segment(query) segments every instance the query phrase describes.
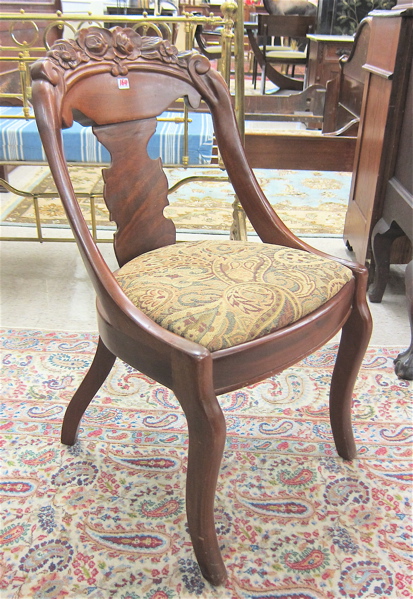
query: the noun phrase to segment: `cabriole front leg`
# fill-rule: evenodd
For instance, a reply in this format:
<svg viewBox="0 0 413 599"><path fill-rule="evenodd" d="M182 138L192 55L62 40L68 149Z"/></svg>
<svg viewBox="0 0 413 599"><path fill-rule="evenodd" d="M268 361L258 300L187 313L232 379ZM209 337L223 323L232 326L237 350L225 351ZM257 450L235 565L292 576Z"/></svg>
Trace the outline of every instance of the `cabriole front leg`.
<svg viewBox="0 0 413 599"><path fill-rule="evenodd" d="M225 420L214 391L212 380L212 360L210 356L205 359L198 360L185 355L179 355L174 365L174 391L187 417L189 440L186 494L186 507L189 531L195 554L203 576L213 585L220 585L225 582L227 575L219 547L215 528L214 511L214 503L217 480L224 448L226 435Z"/></svg>
<svg viewBox="0 0 413 599"><path fill-rule="evenodd" d="M338 454L345 460L350 460L356 457L356 448L351 421L352 398L354 386L370 339L372 328L372 321L366 300L367 272L364 268L361 273L356 273L357 289L351 314L342 329L341 338L330 387L330 420L335 443Z"/></svg>

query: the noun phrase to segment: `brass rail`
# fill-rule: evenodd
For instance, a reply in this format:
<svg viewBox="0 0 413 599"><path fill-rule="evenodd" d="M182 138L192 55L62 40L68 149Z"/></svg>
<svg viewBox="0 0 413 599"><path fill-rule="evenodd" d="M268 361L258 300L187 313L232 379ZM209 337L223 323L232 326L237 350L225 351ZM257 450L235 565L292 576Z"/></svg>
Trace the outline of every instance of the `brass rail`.
<svg viewBox="0 0 413 599"><path fill-rule="evenodd" d="M19 119L35 118L30 114L31 85L29 66L39 57L33 54L43 53L50 48L48 37L53 29L59 29L63 32L65 27L73 33L85 26L95 25L104 28L105 23L130 25L134 30L140 30L143 36L150 28L162 36L172 40L174 26L183 25L185 50L192 49L195 29L197 25L217 26L222 24L222 48L221 73L229 85L230 77L232 51L235 58L235 108L238 124L243 138L244 134L244 51L243 0L239 0L238 4L233 0L226 0L221 7L224 17L195 15L188 13L179 16L171 17L143 14L138 16L118 15L71 14L66 15L59 11L54 14L28 13L23 10L18 13L1 13L0 20L10 23L9 28L10 39L16 44L0 46L2 52L15 53L8 56L0 56L0 62L16 63L19 76L20 89L14 93L0 91L0 97L9 100L14 98L22 101L23 114L13 117ZM34 207L37 238L9 237L1 237L2 240L47 241L57 241L61 238L47 238L43 235L38 199L50 195L24 191L13 188L1 178L0 183L10 191L24 197L31 197ZM173 120L184 122L183 166L188 168L188 125L190 119L185 105L183 116ZM91 193L77 195L90 198L92 218L92 233L96 241L104 242L110 240L97 238L97 230L94 212L94 197ZM18 40L14 32L17 23L28 23L32 24L32 29L24 34L32 37ZM41 46L39 45L40 31L36 22L46 22ZM233 204L239 220L240 206ZM2 164L12 164L12 161L3 161ZM212 177L205 176L206 181ZM187 181L194 179L188 176ZM64 238L60 241L70 241ZM1 118L10 118L5 115Z"/></svg>

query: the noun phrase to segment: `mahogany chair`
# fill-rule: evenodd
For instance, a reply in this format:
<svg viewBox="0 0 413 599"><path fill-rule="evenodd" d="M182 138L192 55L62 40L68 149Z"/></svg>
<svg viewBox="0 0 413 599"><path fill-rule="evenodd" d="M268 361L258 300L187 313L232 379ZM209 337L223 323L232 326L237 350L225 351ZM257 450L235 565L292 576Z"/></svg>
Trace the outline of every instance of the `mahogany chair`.
<svg viewBox="0 0 413 599"><path fill-rule="evenodd" d="M205 578L215 585L223 584L227 576L214 527L214 497L226 435L226 423L216 396L277 374L319 348L342 328L341 339L331 384L330 399L331 424L338 454L348 461L357 455L351 425L352 390L370 337L371 321L366 302L366 267L327 256L294 236L278 217L261 190L245 156L227 87L219 73L211 68L208 60L194 51L180 53L167 41L152 37L142 37L130 29L92 27L78 32L76 40L60 41L32 67L33 99L37 121L48 161L80 251L97 294L99 341L91 367L67 408L62 429L62 443L74 445L81 417L118 358L173 390L187 417L189 437L186 503L189 530L198 563ZM218 145L229 176L240 201L262 242L210 241L175 243L175 225L162 214L167 201L167 182L160 159L150 160L145 148L156 127L156 117L181 96L194 108L204 99L212 114ZM111 166L103 170L105 200L117 228L113 244L120 268L112 273L96 245L82 215L70 179L62 145L61 128L70 127L74 119L93 128L95 134L111 153Z"/></svg>

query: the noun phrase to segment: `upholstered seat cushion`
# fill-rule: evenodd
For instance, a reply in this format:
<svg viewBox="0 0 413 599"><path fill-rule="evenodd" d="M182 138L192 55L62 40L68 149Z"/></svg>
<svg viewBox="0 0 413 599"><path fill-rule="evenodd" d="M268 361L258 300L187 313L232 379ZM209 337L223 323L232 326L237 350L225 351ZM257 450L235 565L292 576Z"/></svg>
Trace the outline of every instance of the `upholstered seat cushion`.
<svg viewBox="0 0 413 599"><path fill-rule="evenodd" d="M206 46L206 51L207 49L208 53L221 54L222 52L222 46L217 44L218 45L211 44Z"/></svg>
<svg viewBox="0 0 413 599"><path fill-rule="evenodd" d="M268 244L232 241L221 242L201 241L184 243L164 247L140 256L123 266L115 275L124 292L135 305L162 327L190 340L197 342L213 351L233 346L260 337L292 323L315 310L334 296L352 277L351 270L337 262L305 252Z"/></svg>
<svg viewBox="0 0 413 599"><path fill-rule="evenodd" d="M266 52L266 58L274 60L277 59L281 61L284 60L290 61L297 60L301 60L306 61L308 53L294 50L288 50L284 47L282 50L270 51Z"/></svg>
<svg viewBox="0 0 413 599"><path fill-rule="evenodd" d="M265 48L266 49L266 53L270 52L281 51L281 52L288 51L292 51L292 48L288 46L278 45L270 46L272 45L267 45ZM264 49L264 45L260 45L259 48L262 52Z"/></svg>

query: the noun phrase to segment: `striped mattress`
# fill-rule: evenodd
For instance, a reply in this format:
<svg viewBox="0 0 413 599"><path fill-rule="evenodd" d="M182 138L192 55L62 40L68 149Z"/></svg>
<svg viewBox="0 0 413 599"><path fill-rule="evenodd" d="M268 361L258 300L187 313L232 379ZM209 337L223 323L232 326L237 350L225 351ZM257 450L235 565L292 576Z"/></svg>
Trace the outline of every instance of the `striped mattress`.
<svg viewBox="0 0 413 599"><path fill-rule="evenodd" d="M31 119L27 120L15 117L22 114L21 107L0 107L0 130L1 138L0 161L4 163L17 161L33 163L46 162L46 158L40 139L35 120ZM70 129L63 130L63 138L66 160L71 163L110 163L109 152L100 144L94 135L91 127L84 127L75 122ZM148 154L153 159L160 157L165 165L178 165L182 163L184 144L184 123L180 123L159 121L155 133L150 140L148 146ZM188 153L190 165L210 164L212 155L213 129L211 116L207 113L191 113L188 128ZM173 118L177 117L177 112L166 112L161 115L162 118Z"/></svg>

